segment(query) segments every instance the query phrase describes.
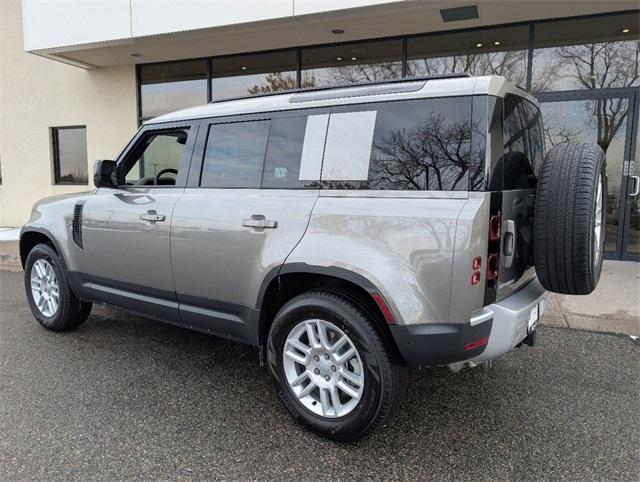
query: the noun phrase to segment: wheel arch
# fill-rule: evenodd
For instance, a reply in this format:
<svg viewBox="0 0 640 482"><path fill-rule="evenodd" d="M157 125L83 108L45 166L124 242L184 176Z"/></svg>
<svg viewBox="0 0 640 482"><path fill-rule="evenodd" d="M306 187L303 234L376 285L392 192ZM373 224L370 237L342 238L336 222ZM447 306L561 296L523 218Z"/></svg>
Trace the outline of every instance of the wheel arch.
<svg viewBox="0 0 640 482"><path fill-rule="evenodd" d="M67 268L67 264L63 252L55 238L50 232L42 228L30 228L23 230L20 236L19 249L21 264L24 269L29 252L38 244L42 243L49 244L56 252L59 257L62 267L66 272Z"/></svg>
<svg viewBox="0 0 640 482"><path fill-rule="evenodd" d="M371 281L359 274L344 268L315 266L302 263L292 263L273 270L264 280L261 287L256 305L260 312L258 331L258 341L261 346L265 346L271 325L278 311L288 301L294 297L305 292L322 289L336 293L346 297L360 306L369 314L390 346L398 353L389 325L397 322L397 318L379 290Z"/></svg>

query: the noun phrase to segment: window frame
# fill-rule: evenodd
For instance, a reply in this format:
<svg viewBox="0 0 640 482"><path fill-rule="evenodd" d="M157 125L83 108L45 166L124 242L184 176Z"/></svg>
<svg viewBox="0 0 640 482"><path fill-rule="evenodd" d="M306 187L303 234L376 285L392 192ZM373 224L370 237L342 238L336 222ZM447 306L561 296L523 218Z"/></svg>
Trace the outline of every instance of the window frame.
<svg viewBox="0 0 640 482"><path fill-rule="evenodd" d="M319 190L320 179L316 180L317 185L308 187L293 187L289 188L275 187L263 187L264 171L269 144L269 137L262 162L262 172L260 186L256 187L209 187L201 185L201 181L210 127L214 125L266 120L271 121L276 119L326 114L330 114L331 106L314 108L302 108L279 111L274 111L205 118L195 121L199 126L198 138L194 146L193 159L190 169L186 187L191 188L214 189L228 189L281 190Z"/></svg>
<svg viewBox="0 0 640 482"><path fill-rule="evenodd" d="M88 151L88 143L86 138L87 132L87 125L70 125L68 126L53 126L49 128L51 144L52 166L52 175L53 185L76 185L85 186L89 185ZM73 129L84 129L85 133L85 146L86 154L87 182L74 182L60 181L60 151L58 133L61 130L70 130Z"/></svg>
<svg viewBox="0 0 640 482"><path fill-rule="evenodd" d="M460 189L453 190L441 189L372 189L369 185L370 180L342 180L338 181L330 180L323 180L322 176L324 168L324 157L323 160L323 168L320 181L321 189L328 191L342 190L357 191L366 191L379 193L390 192L412 193L413 196L417 193L435 192L442 193L464 193L470 191L469 183L470 181L470 170L473 163L472 157L473 137L473 130L470 125L469 140L469 162L465 176L467 182L461 184ZM351 112L362 111L371 108L377 108L386 104L418 102L423 101L440 101L462 99L468 100L469 106L469 123L473 122L474 117L473 114L474 100L478 97L487 96L485 95L468 95L463 95L442 96L426 97L414 97L403 99L371 101L351 104L336 104L331 107L331 115L346 112ZM346 188L341 186L340 183L350 183L350 187ZM327 131L325 138L325 143L329 140ZM375 125L374 127L374 140L375 138ZM371 162L368 167L371 169Z"/></svg>
<svg viewBox="0 0 640 482"><path fill-rule="evenodd" d="M199 129L199 124L191 121L179 121L168 123L143 125L138 131L134 137L116 159L116 176L118 183L114 187L119 189L154 188L163 189L182 188L186 187L190 166ZM175 185L128 185L123 183L126 174L125 170L131 167L138 159L145 142L149 137L168 132L180 131L178 130L184 130L188 131L187 139L178 170L178 174Z"/></svg>

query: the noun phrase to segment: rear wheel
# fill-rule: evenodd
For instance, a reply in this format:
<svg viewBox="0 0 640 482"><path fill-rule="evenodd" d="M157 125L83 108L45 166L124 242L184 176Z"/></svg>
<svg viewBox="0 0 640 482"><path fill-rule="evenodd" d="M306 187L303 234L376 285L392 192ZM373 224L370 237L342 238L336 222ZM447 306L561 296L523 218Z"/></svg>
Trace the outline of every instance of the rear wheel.
<svg viewBox="0 0 640 482"><path fill-rule="evenodd" d="M537 275L544 288L557 293L577 295L588 294L595 289L601 273L605 234L607 181L605 172L605 154L599 146L590 144L561 144L551 149L545 159L539 175L536 199L534 225L534 252Z"/></svg>
<svg viewBox="0 0 640 482"><path fill-rule="evenodd" d="M71 290L60 262L58 255L52 247L45 243L36 245L30 252L25 263L25 286L26 294L32 313L41 325L52 331L61 331L79 326L88 318L92 307L91 303L83 302L75 296Z"/></svg>
<svg viewBox="0 0 640 482"><path fill-rule="evenodd" d="M396 361L366 311L348 298L331 292L316 291L303 294L291 300L278 312L269 333L268 348L269 369L277 394L294 418L315 432L338 441L354 441L362 438L389 417L401 400L406 384L406 368Z"/></svg>

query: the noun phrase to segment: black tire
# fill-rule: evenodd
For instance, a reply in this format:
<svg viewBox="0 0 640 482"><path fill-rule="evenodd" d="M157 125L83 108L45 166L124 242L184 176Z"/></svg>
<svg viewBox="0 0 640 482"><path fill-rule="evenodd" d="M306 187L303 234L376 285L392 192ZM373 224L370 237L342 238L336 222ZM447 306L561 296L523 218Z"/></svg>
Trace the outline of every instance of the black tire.
<svg viewBox="0 0 640 482"><path fill-rule="evenodd" d="M550 291L563 294L584 295L591 293L596 287L601 273L605 233L607 186L605 163L605 154L599 146L591 144L560 144L550 150L543 163L538 180L534 221L534 252L536 272L543 287ZM600 216L601 230L600 241L596 244L596 198L600 181L602 185L601 212Z"/></svg>
<svg viewBox="0 0 640 482"><path fill-rule="evenodd" d="M270 330L267 346L267 358L271 377L277 394L293 418L318 434L336 441L349 442L360 440L382 423L392 414L403 398L407 381L407 369L397 358L364 309L351 299L340 294L327 291L311 291L295 297L283 306L276 316ZM364 376L364 386L360 400L350 413L338 418L328 418L315 414L300 403L290 387L284 372L283 352L286 339L290 332L301 322L310 319L320 319L330 322L344 332L352 341L362 360Z"/></svg>
<svg viewBox="0 0 640 482"><path fill-rule="evenodd" d="M81 325L88 317L91 311L92 305L77 298L71 289L57 253L50 245L42 243L37 245L30 251L25 264L25 274L24 278L26 294L33 315L42 326L53 331L64 331ZM36 305L31 288L31 274L34 263L40 259L44 259L51 265L58 281L59 295L59 303L56 311L50 316L45 316Z"/></svg>

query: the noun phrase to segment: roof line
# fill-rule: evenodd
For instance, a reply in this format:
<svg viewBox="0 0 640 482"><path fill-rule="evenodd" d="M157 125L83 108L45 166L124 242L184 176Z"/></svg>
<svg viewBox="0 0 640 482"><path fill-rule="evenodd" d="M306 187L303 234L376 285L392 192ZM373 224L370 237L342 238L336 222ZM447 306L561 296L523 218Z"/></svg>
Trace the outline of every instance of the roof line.
<svg viewBox="0 0 640 482"><path fill-rule="evenodd" d="M472 77L470 73L465 72L460 73L453 73L430 76L405 77L397 79L363 82L339 86L325 86L306 88L299 88L268 92L257 94L250 94L209 101L208 104L215 104L219 103L252 98L268 97L276 95L281 95L312 92L352 88L372 86L384 84L388 84L425 81L442 79Z"/></svg>

